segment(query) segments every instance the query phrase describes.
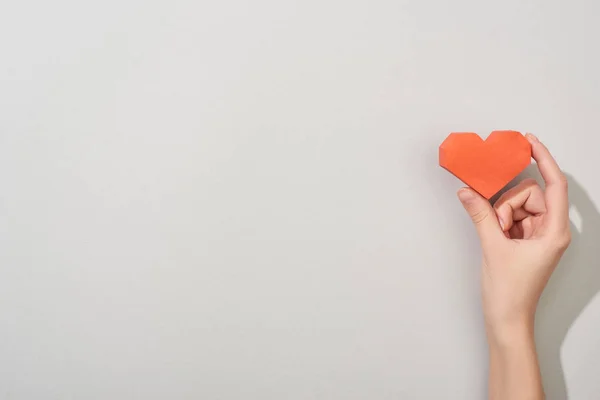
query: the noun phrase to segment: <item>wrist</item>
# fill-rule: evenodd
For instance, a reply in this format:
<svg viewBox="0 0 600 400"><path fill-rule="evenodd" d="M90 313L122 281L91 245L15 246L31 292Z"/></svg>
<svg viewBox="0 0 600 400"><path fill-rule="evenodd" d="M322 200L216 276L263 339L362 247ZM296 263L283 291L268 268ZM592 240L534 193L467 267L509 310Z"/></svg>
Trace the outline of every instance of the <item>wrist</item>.
<svg viewBox="0 0 600 400"><path fill-rule="evenodd" d="M488 330L490 389L489 393L490 399L543 399L544 397L534 337L533 318L526 318L512 323L495 326L493 330Z"/></svg>
<svg viewBox="0 0 600 400"><path fill-rule="evenodd" d="M486 329L488 340L490 347L502 348L517 347L524 345L528 345L534 341L534 317L524 316L523 317L514 319L514 320L491 324L487 324Z"/></svg>

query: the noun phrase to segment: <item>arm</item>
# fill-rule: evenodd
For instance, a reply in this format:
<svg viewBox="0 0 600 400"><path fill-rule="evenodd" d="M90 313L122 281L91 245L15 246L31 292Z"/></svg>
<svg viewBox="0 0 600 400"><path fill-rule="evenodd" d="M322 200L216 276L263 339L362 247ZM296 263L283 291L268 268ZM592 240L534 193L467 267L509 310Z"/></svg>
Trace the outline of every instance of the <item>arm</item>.
<svg viewBox="0 0 600 400"><path fill-rule="evenodd" d="M458 196L474 223L482 246L482 293L485 322L490 354L489 381L489 399L496 400L544 399L544 395L534 340L534 317L539 298L551 275L570 242L567 180L544 145L532 135L526 135L532 146L532 153L545 182L545 191L532 179L525 180L502 195L492 207L488 201L470 189L460 189Z"/></svg>
<svg viewBox="0 0 600 400"><path fill-rule="evenodd" d="M524 321L512 329L503 333L503 338L493 337L488 337L489 349L489 400L516 399L544 399L543 390L537 357L533 333L533 321Z"/></svg>

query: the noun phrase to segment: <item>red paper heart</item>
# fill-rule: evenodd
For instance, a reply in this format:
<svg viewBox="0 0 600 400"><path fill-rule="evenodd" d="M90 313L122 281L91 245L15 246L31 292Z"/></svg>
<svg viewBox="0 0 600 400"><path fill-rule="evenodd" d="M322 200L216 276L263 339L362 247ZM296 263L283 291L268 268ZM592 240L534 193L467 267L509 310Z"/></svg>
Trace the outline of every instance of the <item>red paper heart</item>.
<svg viewBox="0 0 600 400"><path fill-rule="evenodd" d="M528 166L531 161L531 146L527 139L520 133L515 131L493 131L484 142L476 133L451 133L439 147L439 164L473 189L488 199L498 192Z"/></svg>

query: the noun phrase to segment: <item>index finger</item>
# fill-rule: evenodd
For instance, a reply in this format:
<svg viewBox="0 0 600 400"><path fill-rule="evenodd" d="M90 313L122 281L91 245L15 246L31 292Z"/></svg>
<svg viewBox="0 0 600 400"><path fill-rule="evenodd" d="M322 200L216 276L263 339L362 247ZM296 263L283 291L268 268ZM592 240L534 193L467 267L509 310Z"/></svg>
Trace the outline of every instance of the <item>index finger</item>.
<svg viewBox="0 0 600 400"><path fill-rule="evenodd" d="M540 172L545 182L546 189L545 191L547 210L551 227L558 230L568 228L569 224L569 213L568 188L567 179L546 147L533 134L527 134L526 137L532 145L532 155L537 163Z"/></svg>

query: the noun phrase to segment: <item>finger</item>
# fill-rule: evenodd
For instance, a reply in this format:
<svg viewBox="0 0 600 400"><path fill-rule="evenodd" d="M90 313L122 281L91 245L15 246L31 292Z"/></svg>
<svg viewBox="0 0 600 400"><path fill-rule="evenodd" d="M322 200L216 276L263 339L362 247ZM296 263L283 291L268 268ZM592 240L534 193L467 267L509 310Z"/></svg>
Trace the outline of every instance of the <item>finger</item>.
<svg viewBox="0 0 600 400"><path fill-rule="evenodd" d="M497 241L506 239L501 229L495 212L490 203L480 195L471 189L466 188L459 190L457 194L463 206L471 218L477 230L482 246L486 246Z"/></svg>
<svg viewBox="0 0 600 400"><path fill-rule="evenodd" d="M546 212L546 208L544 192L534 179L526 179L521 182L501 195L494 205L494 207L503 231L508 231L512 226L514 221L518 221L522 220L528 216L541 214Z"/></svg>
<svg viewBox="0 0 600 400"><path fill-rule="evenodd" d="M545 196L548 215L548 220L551 227L556 230L563 230L569 227L569 215L568 190L567 179L546 147L532 134L527 134L526 136L532 147L532 155L537 164L546 186L546 192Z"/></svg>
<svg viewBox="0 0 600 400"><path fill-rule="evenodd" d="M528 212L522 208L517 208L519 209L513 210L513 213L512 218L513 222L517 222L522 220L532 215L532 214Z"/></svg>
<svg viewBox="0 0 600 400"><path fill-rule="evenodd" d="M514 223L508 232L509 238L512 239L530 239L533 237L534 229L534 224L532 218L527 218L523 220L515 222Z"/></svg>
<svg viewBox="0 0 600 400"><path fill-rule="evenodd" d="M513 239L523 239L524 237L524 230L521 221L517 222L513 224L508 232L510 238Z"/></svg>

